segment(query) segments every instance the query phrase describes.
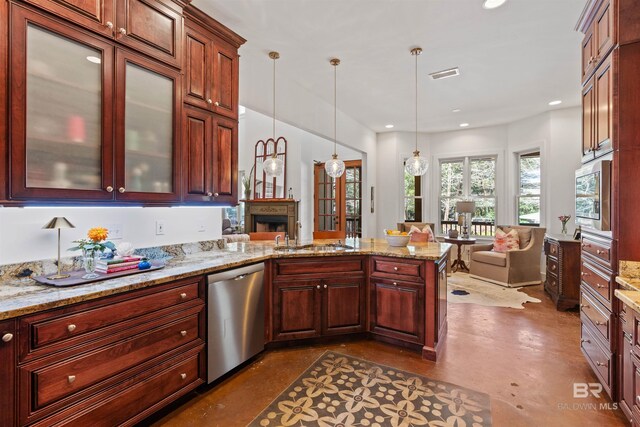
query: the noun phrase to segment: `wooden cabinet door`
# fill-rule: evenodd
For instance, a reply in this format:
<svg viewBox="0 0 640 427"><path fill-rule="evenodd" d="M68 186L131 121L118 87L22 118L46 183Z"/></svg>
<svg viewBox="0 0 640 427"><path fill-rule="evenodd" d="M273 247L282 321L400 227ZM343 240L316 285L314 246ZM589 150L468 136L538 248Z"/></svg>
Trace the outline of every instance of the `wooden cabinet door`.
<svg viewBox="0 0 640 427"><path fill-rule="evenodd" d="M311 280L309 281L293 281L274 283L273 288L273 340L286 340L316 337L321 335L321 285L320 280Z"/></svg>
<svg viewBox="0 0 640 427"><path fill-rule="evenodd" d="M237 172L238 162L238 125L236 121L214 116L213 123L213 201L233 205L237 204L238 194Z"/></svg>
<svg viewBox="0 0 640 427"><path fill-rule="evenodd" d="M205 109L211 109L213 106L211 82L212 70L211 36L187 25L185 28L185 53L184 102Z"/></svg>
<svg viewBox="0 0 640 427"><path fill-rule="evenodd" d="M213 111L217 113L233 119L238 119L238 110L239 64L239 57L236 49L214 37L212 47L213 71L212 85L213 99Z"/></svg>
<svg viewBox="0 0 640 427"><path fill-rule="evenodd" d="M183 162L184 188L183 201L211 202L213 194L212 187L213 177L213 154L212 125L213 119L211 114L185 105L184 111L183 130Z"/></svg>
<svg viewBox="0 0 640 427"><path fill-rule="evenodd" d="M110 38L114 36L115 11L114 4L114 0L27 0L26 1L52 13Z"/></svg>
<svg viewBox="0 0 640 427"><path fill-rule="evenodd" d="M180 193L178 154L181 104L179 94L181 87L180 72L138 55L118 49L116 56L116 134L115 154L117 199L131 201L154 202L179 201Z"/></svg>
<svg viewBox="0 0 640 427"><path fill-rule="evenodd" d="M159 0L116 0L116 27L115 36L118 41L130 47L174 66L180 68L182 60L182 40L183 26L182 9L178 4L168 1L166 4Z"/></svg>
<svg viewBox="0 0 640 427"><path fill-rule="evenodd" d="M11 199L113 200L113 68L114 50L109 43L73 29L57 20L45 17L41 14L13 5L12 10L11 75Z"/></svg>
<svg viewBox="0 0 640 427"><path fill-rule="evenodd" d="M594 141L595 137L594 114L595 92L594 91L594 80L592 79L583 87L582 100L582 128L583 132L582 139L582 148L583 162L588 161L593 159Z"/></svg>
<svg viewBox="0 0 640 427"><path fill-rule="evenodd" d="M424 344L424 285L405 282L394 281L390 279L377 279L373 278L370 282L371 302L370 310L371 332L408 342Z"/></svg>
<svg viewBox="0 0 640 427"><path fill-rule="evenodd" d="M596 50L594 38L594 31L593 25L587 33L586 33L582 43L582 81L584 82L590 75L594 69L595 65L596 57Z"/></svg>
<svg viewBox="0 0 640 427"><path fill-rule="evenodd" d="M620 362L618 368L618 377L620 381L619 388L620 392L619 396L621 409L622 409L625 416L631 416L631 409L634 404L634 375L632 357L631 353L632 347L632 338L620 330L619 337L621 337L620 345L619 358Z"/></svg>
<svg viewBox="0 0 640 427"><path fill-rule="evenodd" d="M365 318L366 298L364 278L360 277L347 277L338 279L324 279L322 282L322 335L328 335L343 334L348 333L361 332L365 330Z"/></svg>
<svg viewBox="0 0 640 427"><path fill-rule="evenodd" d="M2 393L0 393L0 425L5 426L11 426L16 425L15 398L17 394L16 387L16 362L17 364L16 353L17 340L16 333L15 322L14 319L0 322L0 359L3 363L0 363L0 384L2 384Z"/></svg>
<svg viewBox="0 0 640 427"><path fill-rule="evenodd" d="M606 0L600 7L600 9L594 22L594 31L596 36L597 46L594 46L596 53L596 63L602 60L608 53L615 43L615 36L614 13L610 0Z"/></svg>
<svg viewBox="0 0 640 427"><path fill-rule="evenodd" d="M609 56L596 71L594 78L595 93L594 108L594 122L595 126L594 133L595 136L593 146L596 156L606 154L612 150L613 112L613 73L611 56Z"/></svg>

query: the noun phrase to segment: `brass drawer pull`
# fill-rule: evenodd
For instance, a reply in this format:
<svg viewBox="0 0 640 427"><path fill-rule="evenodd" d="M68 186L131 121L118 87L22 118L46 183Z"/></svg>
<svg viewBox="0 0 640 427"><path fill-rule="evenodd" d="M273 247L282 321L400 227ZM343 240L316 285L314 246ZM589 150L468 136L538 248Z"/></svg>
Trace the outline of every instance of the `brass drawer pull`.
<svg viewBox="0 0 640 427"><path fill-rule="evenodd" d="M187 335L187 331L185 330L181 331L180 330L180 335L184 337L185 336Z"/></svg>
<svg viewBox="0 0 640 427"><path fill-rule="evenodd" d="M589 273L585 272L581 272L581 276L589 276Z"/></svg>
<svg viewBox="0 0 640 427"><path fill-rule="evenodd" d="M76 376L75 375L71 375L69 376L68 377L68 383L71 384L76 380Z"/></svg>
<svg viewBox="0 0 640 427"><path fill-rule="evenodd" d="M603 363L599 361L596 361L596 365L600 367L604 366L608 366L608 363Z"/></svg>
<svg viewBox="0 0 640 427"><path fill-rule="evenodd" d="M67 326L67 330L70 332L71 332L75 331L76 327L76 325L74 324L70 324Z"/></svg>
<svg viewBox="0 0 640 427"><path fill-rule="evenodd" d="M581 339L581 343L591 343L591 341L587 339Z"/></svg>
<svg viewBox="0 0 640 427"><path fill-rule="evenodd" d="M605 286L600 284L596 284L597 288L601 289L604 288L605 288Z"/></svg>
<svg viewBox="0 0 640 427"><path fill-rule="evenodd" d="M580 308L589 308L591 307L587 304L580 304Z"/></svg>
<svg viewBox="0 0 640 427"><path fill-rule="evenodd" d="M396 286L397 286L397 282L393 282L393 285Z"/></svg>
<svg viewBox="0 0 640 427"><path fill-rule="evenodd" d="M181 293L180 296L181 299L186 299L187 295L186 293Z"/></svg>
<svg viewBox="0 0 640 427"><path fill-rule="evenodd" d="M10 342L13 338L13 334L11 333L5 333L2 337L2 341L5 342Z"/></svg>
<svg viewBox="0 0 640 427"><path fill-rule="evenodd" d="M640 395L637 395L636 397L636 401L639 405L640 403Z"/></svg>
<svg viewBox="0 0 640 427"><path fill-rule="evenodd" d="M327 289L328 285L324 284L323 287L325 289Z"/></svg>
<svg viewBox="0 0 640 427"><path fill-rule="evenodd" d="M180 376L182 380L185 380L187 377L186 373L181 373Z"/></svg>
<svg viewBox="0 0 640 427"><path fill-rule="evenodd" d="M398 267L394 267L394 271L398 271Z"/></svg>
<svg viewBox="0 0 640 427"><path fill-rule="evenodd" d="M317 289L321 289L321 285L317 285L316 287Z"/></svg>
<svg viewBox="0 0 640 427"><path fill-rule="evenodd" d="M598 326L602 326L606 324L606 323L598 321L595 321L595 324Z"/></svg>
<svg viewBox="0 0 640 427"><path fill-rule="evenodd" d="M596 249L596 253L598 254L602 254L605 252L603 251L602 251L598 249L597 251Z"/></svg>
<svg viewBox="0 0 640 427"><path fill-rule="evenodd" d="M551 267L551 270L555 271L557 267L554 263Z"/></svg>

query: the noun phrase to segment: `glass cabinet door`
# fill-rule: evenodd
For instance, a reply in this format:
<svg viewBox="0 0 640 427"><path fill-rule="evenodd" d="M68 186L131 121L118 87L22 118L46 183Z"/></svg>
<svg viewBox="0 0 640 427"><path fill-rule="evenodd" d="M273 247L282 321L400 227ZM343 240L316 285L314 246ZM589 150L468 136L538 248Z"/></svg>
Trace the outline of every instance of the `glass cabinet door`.
<svg viewBox="0 0 640 427"><path fill-rule="evenodd" d="M13 32L11 85L12 107L11 173L12 181L12 197L19 198L112 199L113 179L112 156L112 86L113 48L108 44L84 34L80 35L55 21L16 6L12 17L15 28Z"/></svg>
<svg viewBox="0 0 640 427"><path fill-rule="evenodd" d="M179 196L176 169L176 148L178 139L177 132L178 125L177 120L177 91L181 89L178 72L136 55L121 51L117 51L116 101L118 105L116 112L116 166L117 198L125 200L130 199L145 201L155 201L176 200Z"/></svg>

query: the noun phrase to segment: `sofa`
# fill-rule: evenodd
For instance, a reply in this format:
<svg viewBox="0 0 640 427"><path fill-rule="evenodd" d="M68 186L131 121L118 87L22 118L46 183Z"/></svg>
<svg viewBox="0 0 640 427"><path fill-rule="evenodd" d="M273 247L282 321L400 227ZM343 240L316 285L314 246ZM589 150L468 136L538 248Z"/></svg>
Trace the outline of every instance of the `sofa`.
<svg viewBox="0 0 640 427"><path fill-rule="evenodd" d="M539 227L515 226L497 226L507 233L515 229L519 235L520 245L518 249L502 253L492 251L494 244L476 244L470 246L470 277L508 287L517 287L541 284L541 272L540 268L542 253L543 242L546 229Z"/></svg>

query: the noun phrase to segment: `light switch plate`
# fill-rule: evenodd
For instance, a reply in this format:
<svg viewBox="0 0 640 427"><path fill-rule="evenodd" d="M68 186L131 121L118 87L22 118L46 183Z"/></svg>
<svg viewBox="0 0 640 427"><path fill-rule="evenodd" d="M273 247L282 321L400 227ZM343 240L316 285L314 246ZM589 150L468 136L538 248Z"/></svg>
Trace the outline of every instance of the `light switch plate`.
<svg viewBox="0 0 640 427"><path fill-rule="evenodd" d="M156 223L156 235L164 235L165 233L165 222L162 220L157 220Z"/></svg>
<svg viewBox="0 0 640 427"><path fill-rule="evenodd" d="M108 230L108 239L111 240L123 239L123 228L122 224L117 223L119 224L107 224L106 227Z"/></svg>

